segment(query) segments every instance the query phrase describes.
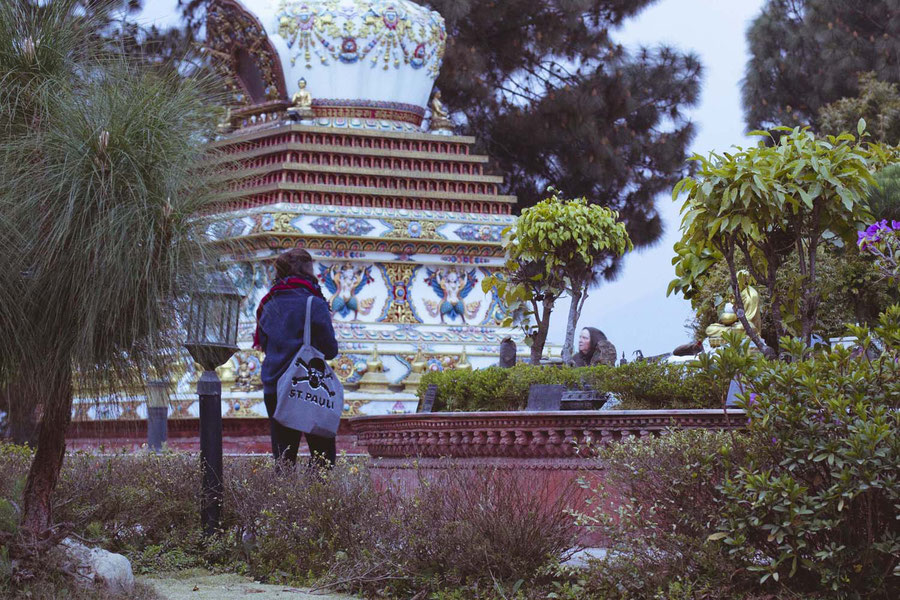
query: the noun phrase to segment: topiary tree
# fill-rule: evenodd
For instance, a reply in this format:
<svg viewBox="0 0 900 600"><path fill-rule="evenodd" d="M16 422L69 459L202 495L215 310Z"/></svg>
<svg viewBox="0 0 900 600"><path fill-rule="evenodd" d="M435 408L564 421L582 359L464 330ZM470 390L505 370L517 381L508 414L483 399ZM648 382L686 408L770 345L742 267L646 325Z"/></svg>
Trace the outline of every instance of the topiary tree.
<svg viewBox="0 0 900 600"><path fill-rule="evenodd" d="M807 129L781 127L779 142L720 155L712 153L709 158L695 156L701 167L696 178L685 178L673 189L673 199L683 191L689 194L683 208L682 239L676 246L675 267L679 277L670 284L669 291L694 292L708 269L720 259L727 265L738 317L755 345L767 355L773 356L776 350L769 347L747 321L738 285L739 257L757 283L764 285L769 293L770 303L767 307L777 341L786 331L782 310L789 300L777 284L779 271L792 251L797 255L799 275L789 292L795 295L800 334L808 344L815 324L819 297L817 286L817 248L828 239L854 240L858 224L870 218L865 197L873 179L870 170L891 160L888 151L876 144L863 143L851 134L818 138ZM861 120L857 131L862 135L866 124ZM772 138L765 131L752 134Z"/></svg>
<svg viewBox="0 0 900 600"><path fill-rule="evenodd" d="M512 311L513 319L524 320L531 344L532 364L539 364L548 333L550 315L556 300L564 292L572 297L562 358L567 361L572 352L574 333L591 282L604 270L612 268L615 260L634 247L623 223L618 220L618 213L608 208L589 204L586 198L564 199L556 189L550 188L551 196L523 212L509 232L506 243L507 261L507 276L485 278L481 284L486 292L496 286L500 297Z"/></svg>

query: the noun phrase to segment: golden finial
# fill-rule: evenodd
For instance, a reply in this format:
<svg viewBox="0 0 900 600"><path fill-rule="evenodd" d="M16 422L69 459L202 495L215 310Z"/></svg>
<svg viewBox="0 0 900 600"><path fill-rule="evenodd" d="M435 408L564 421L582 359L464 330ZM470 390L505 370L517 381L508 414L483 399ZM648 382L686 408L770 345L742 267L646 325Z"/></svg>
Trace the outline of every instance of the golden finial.
<svg viewBox="0 0 900 600"><path fill-rule="evenodd" d="M411 364L411 372L416 373L423 373L427 366L427 361L424 356L422 351L422 347L418 345L416 354Z"/></svg>
<svg viewBox="0 0 900 600"><path fill-rule="evenodd" d="M472 365L469 363L466 351L465 345L463 345L459 360L456 365L454 369L468 371L472 370Z"/></svg>
<svg viewBox="0 0 900 600"><path fill-rule="evenodd" d="M366 361L367 371L369 373L379 373L384 371L383 363L379 356L378 351L377 344L374 344L372 353L368 361Z"/></svg>

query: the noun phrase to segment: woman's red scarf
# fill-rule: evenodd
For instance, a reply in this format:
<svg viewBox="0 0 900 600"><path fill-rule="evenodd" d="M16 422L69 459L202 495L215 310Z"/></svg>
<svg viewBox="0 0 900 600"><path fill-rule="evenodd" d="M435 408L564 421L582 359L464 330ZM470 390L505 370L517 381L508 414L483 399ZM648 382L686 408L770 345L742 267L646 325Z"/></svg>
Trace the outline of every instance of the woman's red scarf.
<svg viewBox="0 0 900 600"><path fill-rule="evenodd" d="M302 289L306 289L314 295L324 300L324 297L317 282L298 276L293 276L275 280L271 288L261 300L256 312L256 328L253 340L253 347L261 350L261 336L260 321L264 305L272 297L275 292L283 290Z"/></svg>

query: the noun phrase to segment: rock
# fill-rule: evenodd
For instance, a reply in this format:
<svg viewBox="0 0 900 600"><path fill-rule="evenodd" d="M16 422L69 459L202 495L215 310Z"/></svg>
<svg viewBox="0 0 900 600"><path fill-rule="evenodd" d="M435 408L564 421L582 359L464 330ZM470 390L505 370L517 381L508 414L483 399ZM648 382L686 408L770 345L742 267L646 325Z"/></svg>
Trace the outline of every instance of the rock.
<svg viewBox="0 0 900 600"><path fill-rule="evenodd" d="M80 583L86 586L102 586L115 593L129 593L133 591L134 585L134 577L130 562L126 557L120 554L112 553L100 548L91 548L70 538L67 538L60 543L68 563L68 571L72 573Z"/></svg>
<svg viewBox="0 0 900 600"><path fill-rule="evenodd" d="M517 358L516 354L517 350L516 343L509 337L505 337L500 344L500 351L499 366L505 368L515 366Z"/></svg>
<svg viewBox="0 0 900 600"><path fill-rule="evenodd" d="M595 354L590 364L601 364L611 366L615 366L617 356L617 352L615 347L612 343L605 339L600 341L596 345Z"/></svg>

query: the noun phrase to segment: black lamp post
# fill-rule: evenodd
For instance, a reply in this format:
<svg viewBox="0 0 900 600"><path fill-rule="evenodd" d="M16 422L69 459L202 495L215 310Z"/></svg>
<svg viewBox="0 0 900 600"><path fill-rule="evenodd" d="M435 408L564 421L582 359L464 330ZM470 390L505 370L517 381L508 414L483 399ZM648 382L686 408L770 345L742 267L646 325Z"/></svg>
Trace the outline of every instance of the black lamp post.
<svg viewBox="0 0 900 600"><path fill-rule="evenodd" d="M205 369L197 385L200 408L200 454L202 473L201 518L204 534L213 534L220 525L223 498L222 455L222 425L221 382L214 369L226 362L239 349L236 343L241 295L230 279L222 273L216 273L192 294L186 324L187 333L184 345L193 358Z"/></svg>

